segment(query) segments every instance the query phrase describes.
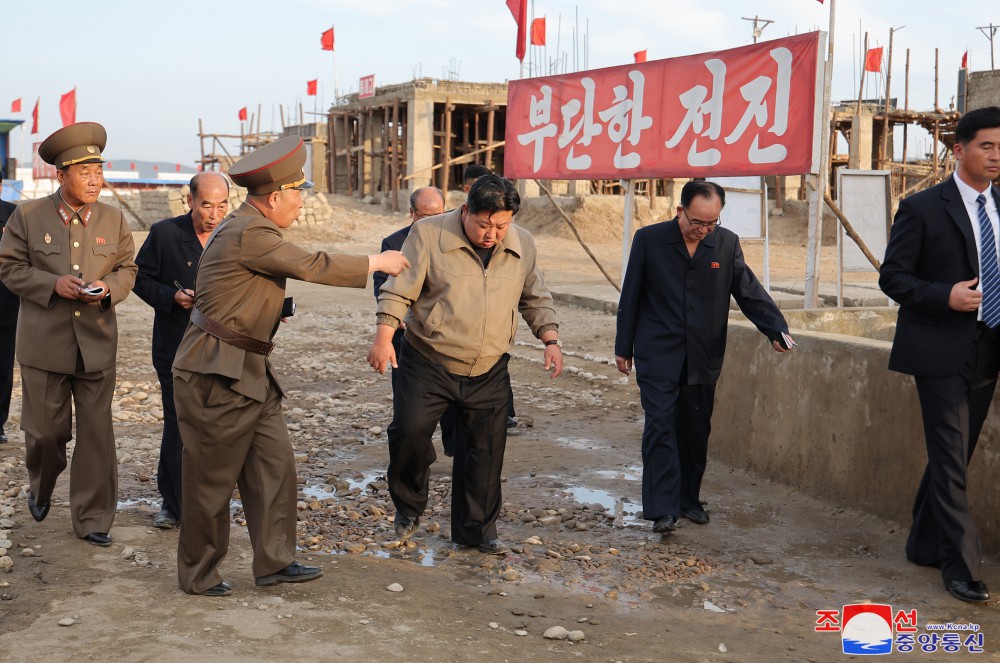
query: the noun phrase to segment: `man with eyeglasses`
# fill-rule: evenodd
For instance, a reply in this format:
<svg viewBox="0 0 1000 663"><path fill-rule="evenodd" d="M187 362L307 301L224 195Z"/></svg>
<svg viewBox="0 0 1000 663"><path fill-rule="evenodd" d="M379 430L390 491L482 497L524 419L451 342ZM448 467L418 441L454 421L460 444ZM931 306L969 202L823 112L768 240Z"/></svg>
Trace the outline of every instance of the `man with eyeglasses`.
<svg viewBox="0 0 1000 663"><path fill-rule="evenodd" d="M683 186L676 218L639 229L634 237L619 304L615 348L617 370L629 376L634 361L645 421L642 439L644 519L653 521L653 531L662 534L675 530L679 516L698 524L707 524L710 518L699 497L705 468L716 384L724 361L730 295L750 321L769 338L775 351L784 352L794 345L782 314L746 263L736 234L719 226L726 191L716 183L694 179Z"/></svg>

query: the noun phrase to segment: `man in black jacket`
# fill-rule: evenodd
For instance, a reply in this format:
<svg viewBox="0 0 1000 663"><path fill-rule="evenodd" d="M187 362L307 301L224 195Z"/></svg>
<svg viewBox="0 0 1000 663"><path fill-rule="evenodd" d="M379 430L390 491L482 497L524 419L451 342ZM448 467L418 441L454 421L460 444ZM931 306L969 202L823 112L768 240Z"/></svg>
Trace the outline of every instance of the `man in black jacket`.
<svg viewBox="0 0 1000 663"><path fill-rule="evenodd" d="M928 461L913 507L913 522L906 546L906 557L916 564L940 567L944 584L952 595L966 602L986 602L990 595L980 575L982 552L979 537L969 509L967 490L968 468L994 393L1000 364L1000 275L998 271L996 239L1000 234L1000 190L991 183L1000 177L1000 107L990 107L969 111L957 124L954 151L958 166L952 178L901 201L895 217L879 279L880 288L900 306L888 369L914 376L922 413Z"/></svg>
<svg viewBox="0 0 1000 663"><path fill-rule="evenodd" d="M718 225L726 194L716 183L693 180L684 185L675 219L639 229L635 234L619 304L615 349L617 369L629 376L634 362L645 419L642 441L643 475L643 515L654 522L653 531L662 534L675 529L679 515L701 525L710 519L700 500L700 487L705 468L716 384L724 360L730 296L734 297L742 312L770 339L775 350L781 353L793 344L781 312L745 262L737 235Z"/></svg>
<svg viewBox="0 0 1000 663"><path fill-rule="evenodd" d="M222 174L207 171L192 177L187 201L190 211L186 214L155 223L135 259L139 268L134 292L155 310L152 344L152 359L161 387L164 421L157 477L157 486L162 498L161 510L154 519L154 526L163 529L176 527L181 516L181 457L182 445L174 407L171 365L190 318L198 265L204 245L218 223L224 219L228 211L229 183Z"/></svg>
<svg viewBox="0 0 1000 663"><path fill-rule="evenodd" d="M3 428L8 418L12 392L15 355L15 348L16 326L19 308L19 298L0 282L0 444L8 441ZM17 205L6 201L0 201L0 234L3 230L9 218L13 215ZM0 172L0 183L4 180Z"/></svg>

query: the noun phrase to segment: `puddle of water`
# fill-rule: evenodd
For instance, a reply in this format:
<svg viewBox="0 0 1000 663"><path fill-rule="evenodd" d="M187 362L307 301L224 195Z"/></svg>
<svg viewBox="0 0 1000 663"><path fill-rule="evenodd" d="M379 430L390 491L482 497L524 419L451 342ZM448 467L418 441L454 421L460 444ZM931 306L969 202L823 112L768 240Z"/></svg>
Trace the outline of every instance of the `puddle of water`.
<svg viewBox="0 0 1000 663"><path fill-rule="evenodd" d="M302 491L306 496L319 501L326 499L334 498L336 494L336 490L331 486L325 486L314 485L302 487Z"/></svg>
<svg viewBox="0 0 1000 663"><path fill-rule="evenodd" d="M617 470L599 470L592 473L598 477L616 480L641 481L642 477L642 471L641 467L628 467L628 468Z"/></svg>
<svg viewBox="0 0 1000 663"><path fill-rule="evenodd" d="M606 444L596 440L585 438L562 437L555 440L560 446L574 449L585 450L598 450L606 448Z"/></svg>
<svg viewBox="0 0 1000 663"><path fill-rule="evenodd" d="M398 551L377 550L361 554L386 559L393 559L418 563L424 567L434 567L437 565L436 552L433 548L428 548L424 549L418 548L410 552L403 553Z"/></svg>
<svg viewBox="0 0 1000 663"><path fill-rule="evenodd" d="M139 498L137 499L131 499L119 500L117 503L117 509L124 509L142 506L154 506L159 508L159 501L152 498Z"/></svg>
<svg viewBox="0 0 1000 663"><path fill-rule="evenodd" d="M348 484L348 490L351 491L358 489L363 493L368 491L367 485L371 482L384 479L384 473L380 471L371 471L366 473L359 479L352 477L345 478ZM334 498L336 495L336 490L333 486L328 484L318 485L314 484L303 487L302 492L307 496L319 500Z"/></svg>
<svg viewBox="0 0 1000 663"><path fill-rule="evenodd" d="M641 511L641 507L625 498L617 497L607 491L577 486L571 486L564 489L575 501L581 504L592 504L596 503L604 506L608 513L613 514L615 525L628 526L639 526L643 524L636 520L636 514Z"/></svg>

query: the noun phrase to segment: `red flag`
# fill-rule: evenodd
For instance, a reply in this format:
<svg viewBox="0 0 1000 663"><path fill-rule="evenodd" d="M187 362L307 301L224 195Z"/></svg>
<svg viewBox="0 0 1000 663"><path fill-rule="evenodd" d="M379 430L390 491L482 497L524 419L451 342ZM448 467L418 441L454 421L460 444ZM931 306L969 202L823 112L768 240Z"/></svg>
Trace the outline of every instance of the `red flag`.
<svg viewBox="0 0 1000 663"><path fill-rule="evenodd" d="M180 171L181 173L181 168L180 164L176 164L176 166L175 171L179 173Z"/></svg>
<svg viewBox="0 0 1000 663"><path fill-rule="evenodd" d="M531 45L537 45L542 46L546 45L546 28L545 17L533 19L531 26L530 39Z"/></svg>
<svg viewBox="0 0 1000 663"><path fill-rule="evenodd" d="M643 49L634 53L634 59L635 63L641 63L647 61L647 49Z"/></svg>
<svg viewBox="0 0 1000 663"><path fill-rule="evenodd" d="M135 169L135 164L136 163L132 162L130 164L130 169L134 171Z"/></svg>
<svg viewBox="0 0 1000 663"><path fill-rule="evenodd" d="M32 125L31 134L35 134L38 133L38 115L40 100L40 98L36 100L36 103L32 112Z"/></svg>
<svg viewBox="0 0 1000 663"><path fill-rule="evenodd" d="M244 107L239 110L238 119L241 121L246 121L247 119L247 109L248 108Z"/></svg>
<svg viewBox="0 0 1000 663"><path fill-rule="evenodd" d="M966 69L968 68L968 51L967 51L963 54L961 64L961 68ZM20 101L19 99L18 102Z"/></svg>
<svg viewBox="0 0 1000 663"><path fill-rule="evenodd" d="M11 113L21 113L21 102L23 101L19 98L13 101L11 105Z"/></svg>
<svg viewBox="0 0 1000 663"><path fill-rule="evenodd" d="M318 79L313 79L315 80L307 81L307 96L317 96L317 91Z"/></svg>
<svg viewBox="0 0 1000 663"><path fill-rule="evenodd" d="M824 0L819 0L817 1L821 4L823 4Z"/></svg>
<svg viewBox="0 0 1000 663"><path fill-rule="evenodd" d="M334 29L331 27L330 29L322 33L321 38L321 49L324 50L334 51Z"/></svg>
<svg viewBox="0 0 1000 663"><path fill-rule="evenodd" d="M881 72L881 63L883 50L882 46L877 48L869 49L866 54L864 67L865 71L874 72Z"/></svg>
<svg viewBox="0 0 1000 663"><path fill-rule="evenodd" d="M76 103L75 88L67 93L62 95L59 104L60 113L62 121L64 127L76 123Z"/></svg>
<svg viewBox="0 0 1000 663"><path fill-rule="evenodd" d="M109 162L105 162L105 168L109 170L113 169L113 165L112 162L108 161Z"/></svg>
<svg viewBox="0 0 1000 663"><path fill-rule="evenodd" d="M517 39L515 52L518 60L523 61L526 50L526 41L528 25L528 4L527 0L506 0L507 5L518 25Z"/></svg>

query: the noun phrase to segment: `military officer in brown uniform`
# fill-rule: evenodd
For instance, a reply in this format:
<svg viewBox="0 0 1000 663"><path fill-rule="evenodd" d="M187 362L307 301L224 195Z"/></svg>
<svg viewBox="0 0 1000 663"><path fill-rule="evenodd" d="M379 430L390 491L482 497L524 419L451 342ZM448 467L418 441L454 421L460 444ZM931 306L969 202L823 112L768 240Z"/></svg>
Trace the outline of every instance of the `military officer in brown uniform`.
<svg viewBox="0 0 1000 663"><path fill-rule="evenodd" d="M302 211L302 190L313 186L304 176L305 149L301 139L287 136L244 157L229 170L230 179L249 190L245 203L220 224L205 246L198 272L190 323L178 349L173 365L176 410L183 442L182 463L182 519L178 547L178 582L185 593L225 596L232 590L217 570L228 549L231 498L234 484L239 487L254 555L253 572L258 586L313 580L322 574L319 568L302 565L294 559L296 544L296 479L292 448L282 413L282 393L267 357L279 323L287 278L338 286L365 287L368 273L378 270L397 276L408 263L401 253L393 251L371 256L335 256L322 252L310 252L284 240L281 231L291 225Z"/></svg>
<svg viewBox="0 0 1000 663"><path fill-rule="evenodd" d="M39 146L39 157L56 167L60 188L50 196L20 204L8 223L0 245L0 280L21 299L16 354L21 366L23 397L21 427L25 434L26 461L30 482L29 510L36 521L45 519L56 480L67 464L66 445L72 437L71 413L76 411L76 442L71 469L70 498L72 525L77 536L97 545L108 546L117 503L117 464L111 406L114 387L117 338L115 306L129 295L138 269L133 261L134 247L130 230L120 210L96 201L103 185L102 154L107 138L104 127L95 123L77 123L56 131Z"/></svg>

